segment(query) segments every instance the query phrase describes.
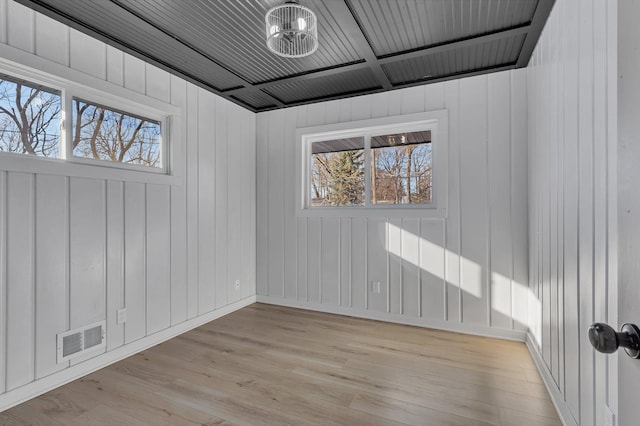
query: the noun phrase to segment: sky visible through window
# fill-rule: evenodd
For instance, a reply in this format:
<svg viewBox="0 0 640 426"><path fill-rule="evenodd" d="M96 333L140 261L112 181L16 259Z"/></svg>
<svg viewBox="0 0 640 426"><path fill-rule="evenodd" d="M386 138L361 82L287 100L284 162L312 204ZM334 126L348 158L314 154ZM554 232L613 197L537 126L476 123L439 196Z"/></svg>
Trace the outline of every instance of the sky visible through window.
<svg viewBox="0 0 640 426"><path fill-rule="evenodd" d="M61 97L59 92L6 79L0 79L0 151L56 158L60 156L60 135Z"/></svg>
<svg viewBox="0 0 640 426"><path fill-rule="evenodd" d="M114 162L149 166L154 167L161 167L160 157L161 145L161 126L159 122L137 117L80 100L74 98L72 107L73 113L73 155L79 157L106 160Z"/></svg>

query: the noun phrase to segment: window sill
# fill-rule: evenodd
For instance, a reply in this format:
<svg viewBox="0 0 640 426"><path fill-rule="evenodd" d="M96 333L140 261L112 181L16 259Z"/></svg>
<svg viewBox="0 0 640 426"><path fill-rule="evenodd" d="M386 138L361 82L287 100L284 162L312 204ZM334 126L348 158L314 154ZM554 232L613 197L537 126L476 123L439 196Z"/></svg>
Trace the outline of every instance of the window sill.
<svg viewBox="0 0 640 426"><path fill-rule="evenodd" d="M405 206L402 207L322 207L298 209L296 213L297 217L380 217L384 218L399 217L416 217L430 219L441 219L446 218L446 209L442 208L417 206Z"/></svg>
<svg viewBox="0 0 640 426"><path fill-rule="evenodd" d="M110 167L108 163L102 165L86 164L58 159L38 157L34 158L18 154L0 153L0 171L18 172L88 178L154 184L169 185L174 186L181 185L182 179L178 176L158 172L154 170L150 171L141 171L125 168Z"/></svg>

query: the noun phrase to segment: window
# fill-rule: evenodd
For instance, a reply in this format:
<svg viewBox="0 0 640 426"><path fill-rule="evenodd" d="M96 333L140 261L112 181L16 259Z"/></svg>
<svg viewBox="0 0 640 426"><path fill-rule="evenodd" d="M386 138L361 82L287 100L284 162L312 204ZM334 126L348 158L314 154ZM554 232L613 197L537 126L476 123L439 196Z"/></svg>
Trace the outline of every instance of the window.
<svg viewBox="0 0 640 426"><path fill-rule="evenodd" d="M326 141L312 142L311 169L311 206L357 206L364 205L365 194L364 171L364 137L358 137Z"/></svg>
<svg viewBox="0 0 640 426"><path fill-rule="evenodd" d="M37 156L59 158L60 152L61 91L56 90L0 75L0 151L22 154L29 154Z"/></svg>
<svg viewBox="0 0 640 426"><path fill-rule="evenodd" d="M371 139L371 203L383 205L404 204L430 204L432 200L432 156L431 133L428 129L423 131L374 136Z"/></svg>
<svg viewBox="0 0 640 426"><path fill-rule="evenodd" d="M298 215L352 215L356 216L377 214L390 215L418 215L428 217L445 217L447 115L445 110L423 113L300 129L297 134L302 162L299 168Z"/></svg>
<svg viewBox="0 0 640 426"><path fill-rule="evenodd" d="M162 167L161 158L161 126L160 122L132 115L89 102L73 98L73 130L72 134L73 148L73 156L77 157L154 167Z"/></svg>
<svg viewBox="0 0 640 426"><path fill-rule="evenodd" d="M168 174L167 154L164 139L168 115L160 110L103 92L36 71L17 69L25 76L18 77L0 74L0 157L7 156L6 161L34 161L27 158L42 157L61 160L70 163L81 163ZM12 158L4 153L18 156ZM49 171L52 167L44 167Z"/></svg>

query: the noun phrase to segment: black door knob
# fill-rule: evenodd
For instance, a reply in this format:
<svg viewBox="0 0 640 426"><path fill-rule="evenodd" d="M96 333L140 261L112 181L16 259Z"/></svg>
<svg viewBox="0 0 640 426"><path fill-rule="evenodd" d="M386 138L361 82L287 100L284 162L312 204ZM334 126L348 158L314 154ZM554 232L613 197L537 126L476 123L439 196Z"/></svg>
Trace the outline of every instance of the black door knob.
<svg viewBox="0 0 640 426"><path fill-rule="evenodd" d="M616 332L612 327L607 324L601 323L594 323L589 328L588 333L589 339L593 347L600 352L605 353L614 353L619 347L623 347L628 356L636 359L640 358L640 330L636 325L627 323L622 326L620 332Z"/></svg>

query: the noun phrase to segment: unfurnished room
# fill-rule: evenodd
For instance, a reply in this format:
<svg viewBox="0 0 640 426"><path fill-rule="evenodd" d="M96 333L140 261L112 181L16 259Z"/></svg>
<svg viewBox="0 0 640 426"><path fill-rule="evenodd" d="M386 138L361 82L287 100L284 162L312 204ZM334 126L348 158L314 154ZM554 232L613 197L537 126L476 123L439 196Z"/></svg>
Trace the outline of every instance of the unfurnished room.
<svg viewBox="0 0 640 426"><path fill-rule="evenodd" d="M0 425L233 425L636 426L640 384L640 147L640 1L621 0L0 0Z"/></svg>

